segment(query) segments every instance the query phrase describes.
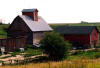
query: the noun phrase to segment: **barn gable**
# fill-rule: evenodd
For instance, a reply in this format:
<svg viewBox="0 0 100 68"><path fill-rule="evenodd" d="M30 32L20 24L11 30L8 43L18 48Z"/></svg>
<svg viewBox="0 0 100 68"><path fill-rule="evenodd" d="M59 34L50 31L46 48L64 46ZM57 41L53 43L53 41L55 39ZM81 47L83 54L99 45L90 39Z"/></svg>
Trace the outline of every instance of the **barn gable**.
<svg viewBox="0 0 100 68"><path fill-rule="evenodd" d="M7 33L8 37L11 37L9 36L14 37L12 36L16 37L17 35L20 36L24 36L22 35L26 32L31 32L31 30L22 19L18 16L17 16L9 27Z"/></svg>
<svg viewBox="0 0 100 68"><path fill-rule="evenodd" d="M24 19L21 19L18 15L13 21L11 25L9 26L8 31L14 31L12 30L16 31L14 30L18 31L16 30L28 32L30 29L23 20Z"/></svg>

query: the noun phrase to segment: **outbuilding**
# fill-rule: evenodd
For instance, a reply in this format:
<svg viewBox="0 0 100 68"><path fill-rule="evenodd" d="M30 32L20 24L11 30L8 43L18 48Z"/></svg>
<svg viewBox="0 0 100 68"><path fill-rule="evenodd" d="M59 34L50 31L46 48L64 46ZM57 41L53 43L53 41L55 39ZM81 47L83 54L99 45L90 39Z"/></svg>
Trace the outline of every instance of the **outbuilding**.
<svg viewBox="0 0 100 68"><path fill-rule="evenodd" d="M73 48L74 47L78 47L77 48L79 47L84 48L93 48L97 46L99 41L99 33L97 28L95 27L97 26L60 26L58 27L57 27L55 31L59 33L63 36L65 40L67 40L72 43Z"/></svg>
<svg viewBox="0 0 100 68"><path fill-rule="evenodd" d="M52 30L52 29L47 23L41 16L38 16L38 10L35 8L31 9L23 9L22 11L22 15L18 15L13 21L8 29L7 33L7 37L9 38L12 37L10 38L17 37L25 37L26 39L26 44L30 44L34 45L39 43L40 40L44 37L44 33L47 32L53 31Z"/></svg>

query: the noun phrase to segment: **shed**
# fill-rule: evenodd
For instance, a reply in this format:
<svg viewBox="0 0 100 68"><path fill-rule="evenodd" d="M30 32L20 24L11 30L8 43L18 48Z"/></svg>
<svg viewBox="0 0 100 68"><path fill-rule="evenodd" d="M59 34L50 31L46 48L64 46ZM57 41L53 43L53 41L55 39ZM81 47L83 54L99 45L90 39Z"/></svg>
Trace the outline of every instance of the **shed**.
<svg viewBox="0 0 100 68"><path fill-rule="evenodd" d="M93 48L97 46L95 45L97 45L99 41L98 37L99 39L99 33L97 28L95 27L97 26L60 26L56 28L56 32L60 33L64 38L66 40L67 40L73 44L73 47L80 47L89 48Z"/></svg>

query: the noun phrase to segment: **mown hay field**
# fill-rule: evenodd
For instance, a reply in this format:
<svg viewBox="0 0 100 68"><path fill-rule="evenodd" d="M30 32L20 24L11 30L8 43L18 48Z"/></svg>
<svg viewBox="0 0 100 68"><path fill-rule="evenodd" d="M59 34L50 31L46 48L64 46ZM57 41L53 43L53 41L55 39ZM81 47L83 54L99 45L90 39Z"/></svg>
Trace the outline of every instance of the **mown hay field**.
<svg viewBox="0 0 100 68"><path fill-rule="evenodd" d="M100 59L89 59L91 60L87 59L81 59L83 60L79 60L67 61L68 60L60 61L56 61L58 62L53 61L49 62L45 62L39 63L40 62L36 63L32 63L21 65L12 65L4 66L0 66L0 68L100 68Z"/></svg>

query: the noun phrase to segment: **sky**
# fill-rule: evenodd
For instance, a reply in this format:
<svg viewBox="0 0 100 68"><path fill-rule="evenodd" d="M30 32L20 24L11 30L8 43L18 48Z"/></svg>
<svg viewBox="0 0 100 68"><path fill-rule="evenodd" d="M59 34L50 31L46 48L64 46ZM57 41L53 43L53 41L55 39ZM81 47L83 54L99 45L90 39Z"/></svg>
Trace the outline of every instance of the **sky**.
<svg viewBox="0 0 100 68"><path fill-rule="evenodd" d="M22 8L23 9L37 8L39 11L39 16L42 16L46 22L47 21L49 23L78 23L82 21L91 22L100 22L100 0L0 0L0 20L3 19L1 20L5 23L11 23L13 20L17 15L21 15Z"/></svg>

